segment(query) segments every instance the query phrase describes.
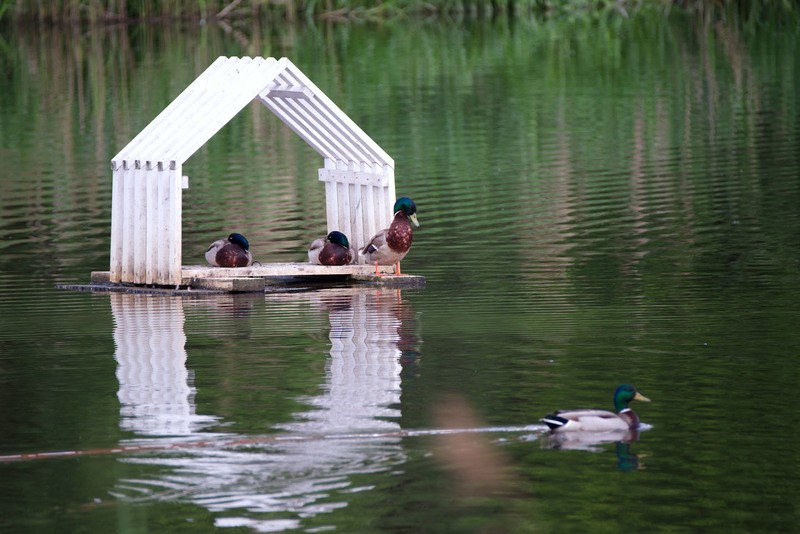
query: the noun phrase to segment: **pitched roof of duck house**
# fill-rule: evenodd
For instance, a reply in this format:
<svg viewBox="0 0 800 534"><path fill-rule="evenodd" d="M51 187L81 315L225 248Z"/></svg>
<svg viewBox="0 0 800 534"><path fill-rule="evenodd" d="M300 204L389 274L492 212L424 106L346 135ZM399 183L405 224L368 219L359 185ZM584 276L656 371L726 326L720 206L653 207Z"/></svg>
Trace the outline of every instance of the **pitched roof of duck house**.
<svg viewBox="0 0 800 534"><path fill-rule="evenodd" d="M113 168L138 162L146 165L168 167L183 163L256 97L322 156L335 161L394 167L394 160L380 147L287 58L240 57L219 57L142 131L111 160Z"/></svg>

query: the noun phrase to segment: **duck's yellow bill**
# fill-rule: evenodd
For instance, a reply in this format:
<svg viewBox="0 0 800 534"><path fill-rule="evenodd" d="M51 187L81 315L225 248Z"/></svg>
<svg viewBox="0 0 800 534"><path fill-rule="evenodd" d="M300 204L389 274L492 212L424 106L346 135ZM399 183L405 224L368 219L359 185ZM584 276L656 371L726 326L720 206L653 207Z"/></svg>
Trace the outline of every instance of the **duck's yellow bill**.
<svg viewBox="0 0 800 534"><path fill-rule="evenodd" d="M409 218L414 225L414 226L419 227L420 225L417 219L416 213L414 213L410 215Z"/></svg>
<svg viewBox="0 0 800 534"><path fill-rule="evenodd" d="M647 402L651 402L651 400L643 395L641 393L637 392L634 397L633 400L635 400Z"/></svg>

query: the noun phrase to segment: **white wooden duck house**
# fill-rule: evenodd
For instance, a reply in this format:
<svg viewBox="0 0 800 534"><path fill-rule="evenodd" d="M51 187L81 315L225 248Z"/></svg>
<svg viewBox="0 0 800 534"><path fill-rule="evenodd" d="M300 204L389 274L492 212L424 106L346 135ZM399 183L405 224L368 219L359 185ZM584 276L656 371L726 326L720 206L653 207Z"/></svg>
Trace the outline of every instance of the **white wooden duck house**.
<svg viewBox="0 0 800 534"><path fill-rule="evenodd" d="M382 149L287 58L219 57L126 146L112 160L113 179L110 266L109 281L115 283L179 285L182 278L182 189L188 188L188 179L182 174L182 166L193 154L248 104L254 100L261 102L324 158L317 178L326 184L327 231L338 230L346 234L354 246L362 246L374 233L390 224L395 196L393 159Z"/></svg>

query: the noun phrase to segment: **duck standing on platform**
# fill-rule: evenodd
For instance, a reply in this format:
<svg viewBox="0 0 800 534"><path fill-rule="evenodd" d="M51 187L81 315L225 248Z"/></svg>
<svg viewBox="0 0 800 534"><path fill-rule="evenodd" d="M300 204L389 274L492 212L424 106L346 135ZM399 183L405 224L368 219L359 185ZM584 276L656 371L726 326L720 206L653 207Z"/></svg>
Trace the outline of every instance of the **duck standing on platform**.
<svg viewBox="0 0 800 534"><path fill-rule="evenodd" d="M405 257L411 247L413 239L413 230L412 225L419 227L416 213L417 209L415 204L409 197L401 197L395 202L393 210L394 218L389 228L381 230L374 236L370 240L361 251L368 263L375 264L377 276L379 265L395 265L395 274L401 274L399 262Z"/></svg>
<svg viewBox="0 0 800 534"><path fill-rule="evenodd" d="M337 265L347 265L353 262L356 255L354 249L350 248L349 242L347 236L341 232L337 231L332 231L324 238L320 238L313 241L308 251L309 262L315 264L332 266Z"/></svg>
<svg viewBox="0 0 800 534"><path fill-rule="evenodd" d="M629 403L634 400L650 402L648 398L640 394L633 385L624 384L617 388L614 395L614 404L616 413L604 410L590 409L568 410L554 412L541 419L554 433L565 432L624 432L638 429L640 421L636 413L629 407Z"/></svg>
<svg viewBox="0 0 800 534"><path fill-rule="evenodd" d="M208 248L205 254L206 259L210 265L218 267L246 267L252 265L253 261L252 255L249 249L249 242L242 234L236 233L232 233L225 239L220 239L212 243Z"/></svg>

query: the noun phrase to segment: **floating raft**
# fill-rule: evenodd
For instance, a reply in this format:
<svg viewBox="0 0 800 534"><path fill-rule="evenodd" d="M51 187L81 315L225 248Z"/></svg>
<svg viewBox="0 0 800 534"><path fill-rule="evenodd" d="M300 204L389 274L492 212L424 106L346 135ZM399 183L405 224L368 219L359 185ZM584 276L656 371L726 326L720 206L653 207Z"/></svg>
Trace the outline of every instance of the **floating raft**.
<svg viewBox="0 0 800 534"><path fill-rule="evenodd" d="M345 283L355 284L378 285L382 287L413 288L425 287L426 281L423 276L402 274L394 275L394 266L379 266L380 277L375 274L375 267L371 265L323 266L307 263L276 263L238 268L225 268L205 266L182 266L181 271L181 283L177 286L147 286L122 283L111 283L110 271L95 271L91 273L91 283L87 286L75 286L63 285L58 287L63 289L86 290L101 290L161 293L165 291L172 293L185 291L238 292L293 291L300 286L316 286Z"/></svg>

